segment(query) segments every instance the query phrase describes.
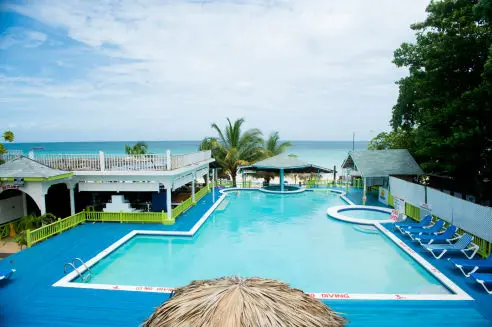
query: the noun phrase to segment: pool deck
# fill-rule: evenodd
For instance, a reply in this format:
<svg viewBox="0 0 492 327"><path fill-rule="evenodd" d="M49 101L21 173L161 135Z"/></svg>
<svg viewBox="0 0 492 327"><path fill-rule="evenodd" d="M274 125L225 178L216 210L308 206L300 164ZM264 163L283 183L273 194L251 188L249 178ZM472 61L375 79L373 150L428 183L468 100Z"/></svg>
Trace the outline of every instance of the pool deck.
<svg viewBox="0 0 492 327"><path fill-rule="evenodd" d="M52 287L53 283L63 277L63 265L75 257L88 260L132 230L162 230L189 231L192 227L212 205L212 195L208 194L193 207L178 218L175 225L100 223L87 223L72 229L13 255L0 261L0 269L13 268L17 270L12 279L0 284L0 326L137 326L145 320L157 306L167 299L168 295L159 293L130 292ZM492 295L486 294L479 284L465 277L446 260L435 260L406 238L402 238L405 242L456 283L475 299L475 301L385 301L330 300L324 301L333 309L346 315L350 322L348 326L442 326L479 327L492 326Z"/></svg>

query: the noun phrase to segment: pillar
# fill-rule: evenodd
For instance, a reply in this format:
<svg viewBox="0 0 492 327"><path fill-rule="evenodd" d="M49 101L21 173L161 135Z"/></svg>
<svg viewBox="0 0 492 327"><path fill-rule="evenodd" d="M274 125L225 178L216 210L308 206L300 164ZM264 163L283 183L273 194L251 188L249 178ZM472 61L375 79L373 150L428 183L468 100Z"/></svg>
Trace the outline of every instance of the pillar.
<svg viewBox="0 0 492 327"><path fill-rule="evenodd" d="M349 177L349 171L350 170L346 169L346 193L348 193Z"/></svg>
<svg viewBox="0 0 492 327"><path fill-rule="evenodd" d="M280 188L281 192L284 192L284 169L280 169Z"/></svg>
<svg viewBox="0 0 492 327"><path fill-rule="evenodd" d="M193 176L192 183L192 202L195 203L195 176Z"/></svg>
<svg viewBox="0 0 492 327"><path fill-rule="evenodd" d="M172 187L168 187L170 188L166 188L166 204L168 219L172 219L172 206L171 202L172 192Z"/></svg>
<svg viewBox="0 0 492 327"><path fill-rule="evenodd" d="M99 151L100 170L101 171L105 171L105 158L104 153L103 151Z"/></svg>
<svg viewBox="0 0 492 327"><path fill-rule="evenodd" d="M74 191L74 187L69 187L70 199L70 211L72 216L75 215L75 208Z"/></svg>
<svg viewBox="0 0 492 327"><path fill-rule="evenodd" d="M172 151L168 150L166 152L166 168L167 170L171 170L172 168L171 152Z"/></svg>
<svg viewBox="0 0 492 327"><path fill-rule="evenodd" d="M212 198L214 204L215 202L215 169L212 169Z"/></svg>
<svg viewBox="0 0 492 327"><path fill-rule="evenodd" d="M23 211L23 216L27 216L28 215L27 208L27 197L26 193L23 192L22 195Z"/></svg>
<svg viewBox="0 0 492 327"><path fill-rule="evenodd" d="M40 212L40 215L45 215L46 213L46 202L45 195L42 195L41 199L38 204Z"/></svg>
<svg viewBox="0 0 492 327"><path fill-rule="evenodd" d="M364 179L363 192L363 196L362 201L363 199L363 205L367 204L366 203L367 197L366 198L367 186L367 182L366 184L367 179L365 177Z"/></svg>

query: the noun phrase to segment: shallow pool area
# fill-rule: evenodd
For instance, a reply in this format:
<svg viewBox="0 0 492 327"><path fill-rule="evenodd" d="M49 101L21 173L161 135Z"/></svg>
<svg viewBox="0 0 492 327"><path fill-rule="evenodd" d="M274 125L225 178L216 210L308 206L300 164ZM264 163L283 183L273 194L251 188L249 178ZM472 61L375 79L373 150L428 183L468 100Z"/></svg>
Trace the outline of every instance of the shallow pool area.
<svg viewBox="0 0 492 327"><path fill-rule="evenodd" d="M187 284L193 280L213 278L218 276L239 275L246 277L258 276L282 280L307 292L321 292L367 294L397 293L402 294L450 294L449 289L382 233L371 234L358 232L350 225L327 217L325 211L327 207L345 204L338 194L330 192L310 192L288 195L267 194L255 191L239 191L226 194L227 206L213 212L199 231L192 237L141 235L134 236L92 267L91 284L140 285L171 288Z"/></svg>
<svg viewBox="0 0 492 327"><path fill-rule="evenodd" d="M389 220L390 218L390 214L389 212L376 209L359 209L355 208L357 209L344 209L339 211L339 213L341 213L352 218L361 219L372 220L376 221L381 220Z"/></svg>

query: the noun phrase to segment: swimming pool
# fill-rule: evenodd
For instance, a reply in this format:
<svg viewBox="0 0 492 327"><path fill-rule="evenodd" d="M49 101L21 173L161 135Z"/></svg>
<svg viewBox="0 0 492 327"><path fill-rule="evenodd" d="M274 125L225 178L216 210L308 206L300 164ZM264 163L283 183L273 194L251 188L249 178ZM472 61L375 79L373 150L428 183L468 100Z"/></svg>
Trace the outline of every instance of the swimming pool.
<svg viewBox="0 0 492 327"><path fill-rule="evenodd" d="M91 285L146 285L149 291L157 287L164 289L185 285L194 280L230 275L240 275L244 277L258 276L279 279L307 292L332 292L329 294L417 294L450 295L450 290L412 258L381 233L374 234L362 233L349 224L331 219L324 214L327 207L344 204L339 195L329 192L311 192L289 195L266 194L256 191L239 191L228 194L220 210L213 211L199 231L192 237L148 235L134 235L91 267L92 273ZM70 284L81 285L80 280L76 280Z"/></svg>
<svg viewBox="0 0 492 327"><path fill-rule="evenodd" d="M377 221L380 220L389 220L390 218L390 213L385 211L373 209L372 210L368 209L342 209L344 210L339 210L338 212L343 214L352 218L360 219L373 220Z"/></svg>

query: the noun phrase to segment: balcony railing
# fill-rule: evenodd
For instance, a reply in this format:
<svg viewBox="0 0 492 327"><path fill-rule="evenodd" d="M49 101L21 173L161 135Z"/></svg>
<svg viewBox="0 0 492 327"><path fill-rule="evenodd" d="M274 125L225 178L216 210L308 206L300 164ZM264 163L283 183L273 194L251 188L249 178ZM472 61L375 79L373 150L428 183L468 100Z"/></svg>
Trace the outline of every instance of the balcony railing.
<svg viewBox="0 0 492 327"><path fill-rule="evenodd" d="M124 155L114 154L106 154L102 151L97 154L64 154L36 153L31 151L28 157L34 160L52 168L69 171L161 171L172 170L182 168L190 165L202 163L211 159L211 151L203 151L179 155L171 155L170 150L165 154ZM15 155L8 152L9 156L3 155L4 160L10 160L22 154L15 151Z"/></svg>

